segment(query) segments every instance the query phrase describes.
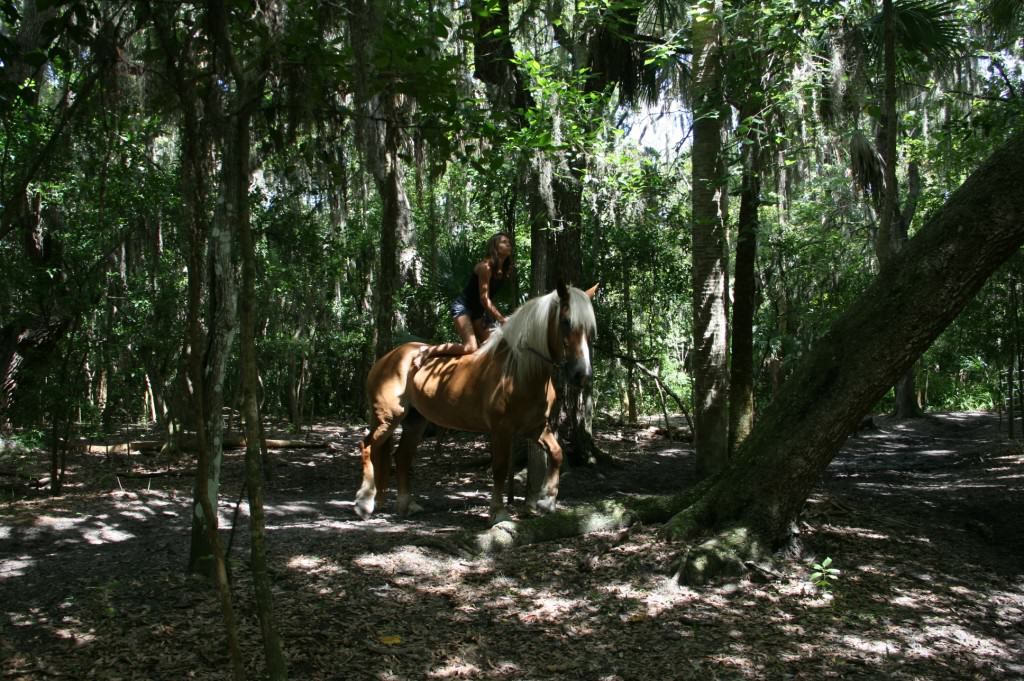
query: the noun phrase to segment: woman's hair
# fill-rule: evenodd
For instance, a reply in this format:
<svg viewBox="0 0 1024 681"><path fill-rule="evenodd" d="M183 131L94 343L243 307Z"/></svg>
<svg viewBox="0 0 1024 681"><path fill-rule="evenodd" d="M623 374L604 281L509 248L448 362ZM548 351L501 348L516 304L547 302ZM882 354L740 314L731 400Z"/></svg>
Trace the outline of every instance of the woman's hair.
<svg viewBox="0 0 1024 681"><path fill-rule="evenodd" d="M510 277L514 266L514 242L510 235L503 232L499 232L490 238L487 242L487 258L490 262L494 274L498 275L499 278L505 279ZM508 240L512 250L507 260L502 264L499 260L497 249L499 242L503 238Z"/></svg>

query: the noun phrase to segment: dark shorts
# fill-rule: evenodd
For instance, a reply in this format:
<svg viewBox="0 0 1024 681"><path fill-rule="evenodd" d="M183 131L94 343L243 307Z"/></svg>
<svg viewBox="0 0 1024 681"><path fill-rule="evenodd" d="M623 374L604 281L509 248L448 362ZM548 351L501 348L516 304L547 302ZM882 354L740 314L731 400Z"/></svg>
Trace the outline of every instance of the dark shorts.
<svg viewBox="0 0 1024 681"><path fill-rule="evenodd" d="M471 309L463 297L459 296L453 302L451 306L451 315L454 320L463 315L467 316L474 322L479 319L483 319L485 327L493 327L496 323L492 316L486 311L476 311Z"/></svg>

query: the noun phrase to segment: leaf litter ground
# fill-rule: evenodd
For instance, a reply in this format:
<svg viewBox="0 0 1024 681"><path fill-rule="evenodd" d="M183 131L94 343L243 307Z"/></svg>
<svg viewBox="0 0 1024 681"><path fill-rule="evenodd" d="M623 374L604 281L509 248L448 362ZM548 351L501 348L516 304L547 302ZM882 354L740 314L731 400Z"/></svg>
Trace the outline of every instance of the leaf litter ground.
<svg viewBox="0 0 1024 681"><path fill-rule="evenodd" d="M876 427L853 435L825 474L800 523L802 554L778 559L773 577L699 589L679 588L671 578L682 547L661 542L654 526L523 547L492 558L464 559L430 547L456 531L485 529L490 472L478 462L487 454L483 439L449 434L425 441L416 464L414 486L427 510L407 521L386 510L365 522L355 519L351 504L359 479L356 428L323 423L308 434L335 446L274 451L266 496L275 611L292 679L580 679L606 681L681 679L1024 679L1024 457L1020 445L1002 436L1000 418L986 413L958 413L902 422L876 417ZM65 496L14 499L0 507L0 674L6 679L228 679L221 614L210 586L183 575L189 540L190 462L151 455L79 455L72 457ZM693 452L687 444L662 438L654 428L602 427L598 444L623 465L577 468L564 475L559 503L571 506L624 494L675 492L693 483ZM235 600L251 679L264 675L249 573L244 503L232 552ZM241 485L242 453L228 452L223 473L222 526L229 528ZM812 564L829 556L840 572L828 595L808 582ZM45 461L9 454L0 466L44 474Z"/></svg>

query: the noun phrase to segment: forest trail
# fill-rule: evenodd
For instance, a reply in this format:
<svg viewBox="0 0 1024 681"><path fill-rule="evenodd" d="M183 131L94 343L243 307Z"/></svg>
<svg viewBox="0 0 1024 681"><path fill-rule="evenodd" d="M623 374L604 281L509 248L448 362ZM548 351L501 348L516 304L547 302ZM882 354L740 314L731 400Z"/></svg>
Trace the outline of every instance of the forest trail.
<svg viewBox="0 0 1024 681"><path fill-rule="evenodd" d="M779 559L776 578L697 590L674 586L671 575L680 547L660 542L656 526L520 548L495 557L467 561L427 548L425 540L487 525L489 470L466 466L486 453L483 440L448 433L424 442L414 470L414 487L428 510L406 521L386 511L365 522L356 520L351 505L359 481L355 428L320 424L310 434L338 447L275 451L267 493L268 539L277 617L293 679L578 679L610 681L665 679L1024 679L1024 526L1024 449L1001 434L1006 423L990 413L957 413L904 422L876 416L876 428L855 433L825 474L800 523L803 555ZM108 456L75 455L65 496L7 501L0 509L0 675L5 679L223 679L229 676L217 603L209 588L182 575L189 540L189 463L150 455ZM558 501L568 506L625 494L674 492L693 483L693 454L688 444L664 439L654 429L604 425L598 435L601 446L624 465L568 471ZM257 666L260 654L247 560L244 505L235 544L236 596L247 660ZM242 476L242 452L226 454L221 512L229 527ZM808 582L811 563L829 556L840 571L829 596Z"/></svg>

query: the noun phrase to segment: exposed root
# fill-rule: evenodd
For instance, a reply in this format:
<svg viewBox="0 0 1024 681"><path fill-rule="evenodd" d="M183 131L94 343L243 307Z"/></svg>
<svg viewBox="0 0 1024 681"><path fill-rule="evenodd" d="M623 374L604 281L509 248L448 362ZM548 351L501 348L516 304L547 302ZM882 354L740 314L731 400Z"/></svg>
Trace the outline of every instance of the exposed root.
<svg viewBox="0 0 1024 681"><path fill-rule="evenodd" d="M681 584L695 586L704 585L742 576L750 570L750 565L755 565L769 554L765 545L750 528L743 526L734 526L724 530L702 543L687 550L683 556L674 578Z"/></svg>
<svg viewBox="0 0 1024 681"><path fill-rule="evenodd" d="M623 530L642 520L626 504L618 502L605 502L591 506L562 509L550 514L500 522L483 532L467 532L452 538L448 547L453 554L478 556L494 554L514 547L584 535L596 532Z"/></svg>

